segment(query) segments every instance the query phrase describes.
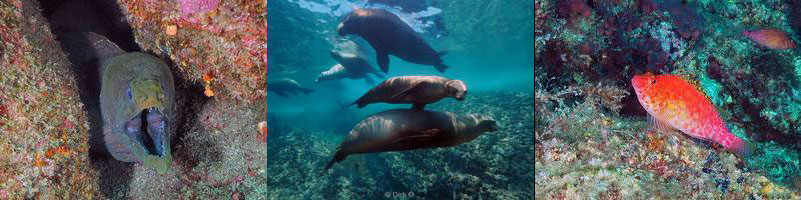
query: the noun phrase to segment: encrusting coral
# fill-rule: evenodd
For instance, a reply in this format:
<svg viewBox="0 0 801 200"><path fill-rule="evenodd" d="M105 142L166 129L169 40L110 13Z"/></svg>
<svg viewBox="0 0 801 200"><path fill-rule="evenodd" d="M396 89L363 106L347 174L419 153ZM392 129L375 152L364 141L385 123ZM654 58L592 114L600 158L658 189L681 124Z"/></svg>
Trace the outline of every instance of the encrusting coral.
<svg viewBox="0 0 801 200"><path fill-rule="evenodd" d="M239 0L235 1L200 0L163 1L159 0L118 0L133 30L137 43L145 50L165 55L171 59L185 78L194 82L203 83L206 88L205 95L247 102L256 102L264 99L266 93L265 88L267 51L266 50L266 1Z"/></svg>
<svg viewBox="0 0 801 200"><path fill-rule="evenodd" d="M34 1L10 0L12 1L0 1L0 66L0 144L0 199L24 198L29 199L94 199L99 191L97 173L89 164L88 147L88 123L85 111L79 97L74 75L70 70L70 64L50 30L44 17L39 14L39 5Z"/></svg>

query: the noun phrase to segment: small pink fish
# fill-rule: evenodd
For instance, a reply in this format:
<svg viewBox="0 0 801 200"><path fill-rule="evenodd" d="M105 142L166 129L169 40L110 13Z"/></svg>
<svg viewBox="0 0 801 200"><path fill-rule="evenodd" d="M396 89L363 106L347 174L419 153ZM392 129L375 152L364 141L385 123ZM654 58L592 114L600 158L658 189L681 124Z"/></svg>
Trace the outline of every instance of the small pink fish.
<svg viewBox="0 0 801 200"><path fill-rule="evenodd" d="M761 29L763 30L743 31L743 34L755 42L762 46L767 48L780 50L789 49L795 48L795 45L791 38L789 38L785 32L780 30L774 29Z"/></svg>
<svg viewBox="0 0 801 200"><path fill-rule="evenodd" d="M713 141L721 145L727 150L745 156L749 155L752 149L750 145L730 132L726 126L725 122L721 119L715 107L701 91L694 85L677 75L657 75L646 74L634 76L632 83L640 103L647 111L658 128L663 128L677 129L692 137L708 141Z"/></svg>

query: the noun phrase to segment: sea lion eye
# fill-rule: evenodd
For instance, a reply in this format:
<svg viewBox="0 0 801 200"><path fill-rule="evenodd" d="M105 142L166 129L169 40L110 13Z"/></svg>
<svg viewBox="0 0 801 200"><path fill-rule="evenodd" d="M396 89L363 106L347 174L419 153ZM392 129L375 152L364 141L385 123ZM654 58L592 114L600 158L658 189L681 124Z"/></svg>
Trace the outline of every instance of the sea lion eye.
<svg viewBox="0 0 801 200"><path fill-rule="evenodd" d="M127 97L130 99L132 99L132 92L130 87L128 87L126 91Z"/></svg>

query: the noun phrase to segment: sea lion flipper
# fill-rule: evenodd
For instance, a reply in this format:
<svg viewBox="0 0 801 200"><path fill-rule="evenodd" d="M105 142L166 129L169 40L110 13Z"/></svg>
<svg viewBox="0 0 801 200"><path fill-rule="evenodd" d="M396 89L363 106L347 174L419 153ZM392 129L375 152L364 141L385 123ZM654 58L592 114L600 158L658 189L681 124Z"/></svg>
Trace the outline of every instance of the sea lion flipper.
<svg viewBox="0 0 801 200"><path fill-rule="evenodd" d="M338 149L333 158L328 162L324 168L324 172L328 170L332 165L343 160L344 160L347 155L347 153L345 153L340 149Z"/></svg>
<svg viewBox="0 0 801 200"><path fill-rule="evenodd" d="M420 111L424 110L424 108L426 105L427 104L419 103L415 103L417 104L413 104L412 109L413 110Z"/></svg>
<svg viewBox="0 0 801 200"><path fill-rule="evenodd" d="M384 51L377 51L376 57L379 67L384 73L388 73L389 57L388 53Z"/></svg>
<svg viewBox="0 0 801 200"><path fill-rule="evenodd" d="M364 78L367 84L372 85L376 82L375 81L367 75L365 75Z"/></svg>
<svg viewBox="0 0 801 200"><path fill-rule="evenodd" d="M435 128L431 129L427 129L419 132L418 133L411 136L399 138L392 142L401 146L408 146L422 143L433 140L435 138L443 133L443 129Z"/></svg>
<svg viewBox="0 0 801 200"><path fill-rule="evenodd" d="M426 82L418 82L411 86L392 96L390 99L402 99L418 90L417 88L426 87L424 86L428 83Z"/></svg>

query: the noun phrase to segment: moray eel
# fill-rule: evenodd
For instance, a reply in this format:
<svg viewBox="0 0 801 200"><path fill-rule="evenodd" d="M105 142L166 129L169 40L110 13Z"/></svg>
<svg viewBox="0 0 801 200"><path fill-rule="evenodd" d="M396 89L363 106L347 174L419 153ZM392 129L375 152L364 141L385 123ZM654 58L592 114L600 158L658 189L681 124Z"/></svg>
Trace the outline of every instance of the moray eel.
<svg viewBox="0 0 801 200"><path fill-rule="evenodd" d="M167 65L160 59L148 54L137 52L121 54L101 61L101 77L100 105L103 122L103 136L105 144L109 152L115 159L126 162L138 162L148 167L154 168L159 173L163 173L170 169L172 158L169 138L171 131L170 127L174 120L174 113L175 91L173 78Z"/></svg>

